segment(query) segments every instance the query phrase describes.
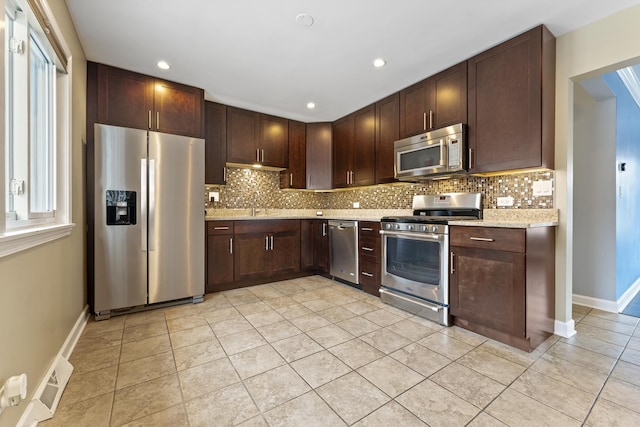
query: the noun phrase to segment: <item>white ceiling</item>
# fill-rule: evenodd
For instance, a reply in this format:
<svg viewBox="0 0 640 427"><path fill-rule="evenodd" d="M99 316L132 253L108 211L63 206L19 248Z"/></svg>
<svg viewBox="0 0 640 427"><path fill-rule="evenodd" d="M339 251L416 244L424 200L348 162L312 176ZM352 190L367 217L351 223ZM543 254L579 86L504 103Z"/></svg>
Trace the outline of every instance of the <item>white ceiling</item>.
<svg viewBox="0 0 640 427"><path fill-rule="evenodd" d="M259 0L66 0L88 60L107 64L203 88L208 100L308 122L332 121L382 98L541 23L545 25L557 36L639 3L638 0ZM294 22L300 12L312 15L315 22L310 28ZM384 68L374 69L370 62L379 56L389 61ZM165 60L173 66L166 72L154 65L160 60ZM311 100L317 104L316 110L308 110L305 105Z"/></svg>

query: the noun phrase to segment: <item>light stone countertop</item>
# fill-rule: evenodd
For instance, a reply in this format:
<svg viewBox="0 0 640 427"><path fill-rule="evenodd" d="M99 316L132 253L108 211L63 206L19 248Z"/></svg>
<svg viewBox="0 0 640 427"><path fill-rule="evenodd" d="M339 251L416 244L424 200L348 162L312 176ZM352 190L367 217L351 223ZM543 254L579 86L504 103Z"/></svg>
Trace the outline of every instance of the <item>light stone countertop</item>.
<svg viewBox="0 0 640 427"><path fill-rule="evenodd" d="M287 219L337 219L344 220L377 221L386 216L407 216L412 215L412 209L327 209L323 210L301 209L260 209L255 216L251 216L251 209L207 209L206 221L225 220L264 220ZM527 228L553 226L558 226L558 209L484 209L483 220L456 221L455 226L477 226L507 228ZM316 214L321 211L321 215Z"/></svg>

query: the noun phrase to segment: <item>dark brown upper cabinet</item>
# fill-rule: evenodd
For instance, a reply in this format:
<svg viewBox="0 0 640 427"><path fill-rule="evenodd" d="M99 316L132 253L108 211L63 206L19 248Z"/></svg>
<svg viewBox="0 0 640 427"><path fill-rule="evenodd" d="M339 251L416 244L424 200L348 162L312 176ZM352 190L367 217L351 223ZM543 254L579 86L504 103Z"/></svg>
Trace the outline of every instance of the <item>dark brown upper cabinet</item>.
<svg viewBox="0 0 640 427"><path fill-rule="evenodd" d="M394 174L394 142L399 139L399 92L375 103L376 119L376 125L375 148L376 164L375 175L377 184L389 183L395 181Z"/></svg>
<svg viewBox="0 0 640 427"><path fill-rule="evenodd" d="M262 114L247 110L227 106L227 162L238 164L258 164L265 166L279 168L286 168L288 164L288 119Z"/></svg>
<svg viewBox="0 0 640 427"><path fill-rule="evenodd" d="M224 185L226 181L225 165L226 161L226 128L227 124L226 119L226 106L221 104L205 101L205 182L208 184L219 184Z"/></svg>
<svg viewBox="0 0 640 427"><path fill-rule="evenodd" d="M375 183L375 103L334 122L333 127L333 184L334 188L371 185Z"/></svg>
<svg viewBox="0 0 640 427"><path fill-rule="evenodd" d="M290 120L288 134L288 169L280 172L280 188L304 189L306 185L306 127L305 123Z"/></svg>
<svg viewBox="0 0 640 427"><path fill-rule="evenodd" d="M485 173L528 168L553 168L554 144L555 86L555 37L543 26L539 26L484 52L468 60L469 117L468 130L470 173Z"/></svg>
<svg viewBox="0 0 640 427"><path fill-rule="evenodd" d="M158 79L145 75L101 64L97 64L95 68L97 73L97 122L105 124L141 129L149 129L155 131L201 138L204 132L204 91L198 88ZM88 69L93 70L93 66Z"/></svg>
<svg viewBox="0 0 640 427"><path fill-rule="evenodd" d="M400 92L400 139L424 132L454 124L467 122L467 62L465 61L417 83L405 89Z"/></svg>
<svg viewBox="0 0 640 427"><path fill-rule="evenodd" d="M308 123L306 126L306 188L316 190L327 190L332 188L332 124L328 122L319 122L317 123Z"/></svg>

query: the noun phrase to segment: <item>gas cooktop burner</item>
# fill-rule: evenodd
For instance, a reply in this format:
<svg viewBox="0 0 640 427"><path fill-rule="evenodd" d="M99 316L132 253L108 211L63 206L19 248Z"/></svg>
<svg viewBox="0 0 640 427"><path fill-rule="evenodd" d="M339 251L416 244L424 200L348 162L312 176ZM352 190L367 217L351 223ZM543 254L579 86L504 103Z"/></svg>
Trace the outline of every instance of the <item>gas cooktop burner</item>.
<svg viewBox="0 0 640 427"><path fill-rule="evenodd" d="M413 198L413 216L392 216L382 218L381 222L396 223L441 224L447 224L454 221L469 220L478 220L482 218L481 201L481 193L448 193L450 194L430 195L415 195Z"/></svg>
<svg viewBox="0 0 640 427"><path fill-rule="evenodd" d="M381 220L381 222L406 223L431 224L448 224L449 222L465 220L479 220L478 216L434 216L416 215L411 216L383 217Z"/></svg>

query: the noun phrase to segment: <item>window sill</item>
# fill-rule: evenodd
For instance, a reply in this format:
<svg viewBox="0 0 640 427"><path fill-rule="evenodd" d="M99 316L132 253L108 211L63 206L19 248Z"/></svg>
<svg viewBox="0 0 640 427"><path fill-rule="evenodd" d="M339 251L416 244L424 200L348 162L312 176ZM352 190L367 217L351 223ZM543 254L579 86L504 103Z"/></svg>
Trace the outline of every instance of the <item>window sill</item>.
<svg viewBox="0 0 640 427"><path fill-rule="evenodd" d="M0 258L64 237L70 235L72 230L76 225L72 223L70 224L60 224L45 226L23 230L11 231L6 231L4 235L0 235Z"/></svg>

